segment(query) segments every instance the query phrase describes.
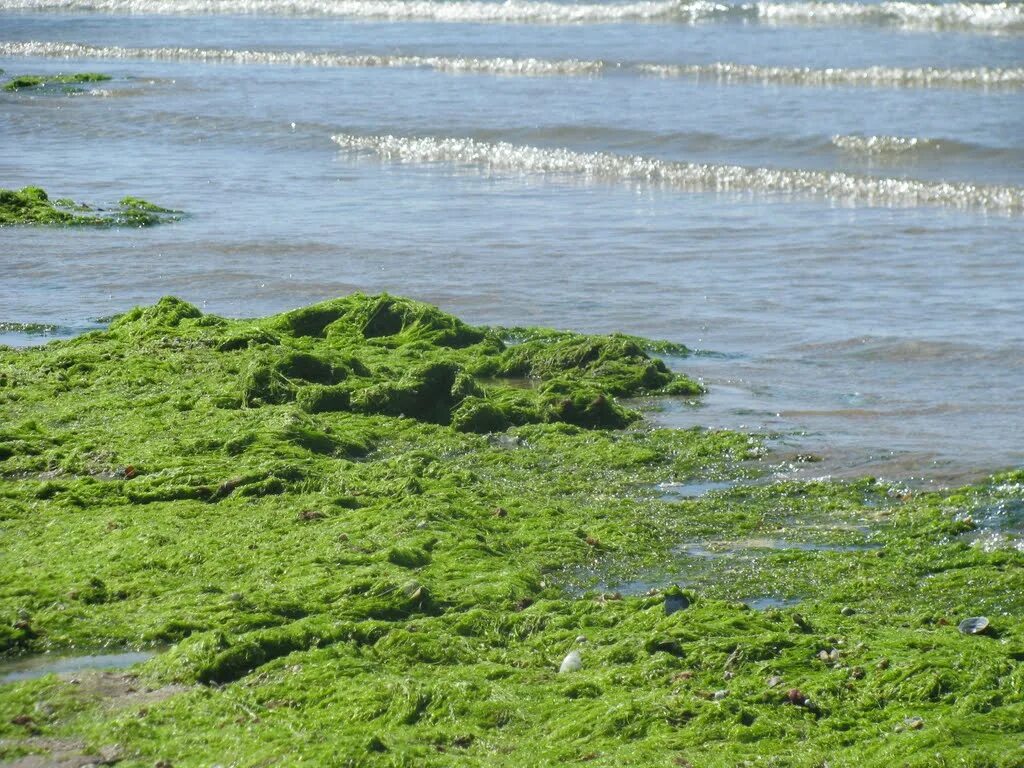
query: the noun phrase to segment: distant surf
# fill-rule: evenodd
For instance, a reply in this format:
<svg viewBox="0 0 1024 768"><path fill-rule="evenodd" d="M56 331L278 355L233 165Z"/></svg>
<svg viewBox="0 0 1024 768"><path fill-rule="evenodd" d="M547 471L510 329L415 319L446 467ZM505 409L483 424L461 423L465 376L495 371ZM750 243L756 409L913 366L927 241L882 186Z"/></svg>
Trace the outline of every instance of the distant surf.
<svg viewBox="0 0 1024 768"><path fill-rule="evenodd" d="M502 2L419 0L1 0L0 10L52 10L130 14L163 14L188 15L237 14L327 16L376 19L480 23L531 23L556 24L607 23L635 21L687 23L720 22L762 23L776 25L870 25L925 30L944 29L977 31L989 33L1019 33L1024 31L1024 5L1013 3L939 3L885 2L874 4L831 2L760 2L733 4L695 0L652 0L622 3L558 3L533 0L508 0Z"/></svg>

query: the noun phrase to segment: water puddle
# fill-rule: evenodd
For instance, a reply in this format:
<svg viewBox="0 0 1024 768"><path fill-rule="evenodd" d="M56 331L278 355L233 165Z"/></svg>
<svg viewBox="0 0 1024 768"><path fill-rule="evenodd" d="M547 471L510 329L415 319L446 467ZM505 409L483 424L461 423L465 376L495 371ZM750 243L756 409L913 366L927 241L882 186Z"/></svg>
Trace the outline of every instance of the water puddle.
<svg viewBox="0 0 1024 768"><path fill-rule="evenodd" d="M754 556L765 551L838 552L857 552L878 549L880 545L872 543L845 544L799 541L771 538L749 538L729 541L693 542L683 544L676 548L676 553L688 557L700 559L716 559L748 555Z"/></svg>
<svg viewBox="0 0 1024 768"><path fill-rule="evenodd" d="M157 654L156 649L147 651L128 651L71 655L44 654L16 659L0 663L0 684L12 683L39 678L49 674L67 675L87 671L124 669L148 660Z"/></svg>
<svg viewBox="0 0 1024 768"><path fill-rule="evenodd" d="M967 514L961 516L971 520L975 526L974 530L962 535L962 540L989 552L999 549L1014 549L1024 552L1024 497L1012 496L1008 498L991 499L979 504ZM1000 486L997 491L1019 494L1024 491L1024 487L1018 484Z"/></svg>
<svg viewBox="0 0 1024 768"><path fill-rule="evenodd" d="M710 492L731 489L737 485L739 481L700 481L685 483L663 482L652 487L660 494L659 498L664 501L672 501L698 498Z"/></svg>
<svg viewBox="0 0 1024 768"><path fill-rule="evenodd" d="M747 598L740 600L754 611L762 611L772 609L781 609L796 606L802 601L798 598L783 598L775 596L758 596L760 597Z"/></svg>

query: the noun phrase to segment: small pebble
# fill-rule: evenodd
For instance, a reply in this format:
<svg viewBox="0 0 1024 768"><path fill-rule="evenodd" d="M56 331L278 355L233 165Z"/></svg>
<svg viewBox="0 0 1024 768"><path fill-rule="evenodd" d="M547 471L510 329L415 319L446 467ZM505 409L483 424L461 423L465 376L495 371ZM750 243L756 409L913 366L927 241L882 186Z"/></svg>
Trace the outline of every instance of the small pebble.
<svg viewBox="0 0 1024 768"><path fill-rule="evenodd" d="M907 729L916 730L923 728L924 722L922 718L918 717L909 717L905 719L904 724Z"/></svg>
<svg viewBox="0 0 1024 768"><path fill-rule="evenodd" d="M728 690L718 690L713 693L713 700L721 700L727 697L729 693Z"/></svg>
<svg viewBox="0 0 1024 768"><path fill-rule="evenodd" d="M580 652L575 649L565 656L559 668L559 674L577 671L582 668L582 658Z"/></svg>
<svg viewBox="0 0 1024 768"><path fill-rule="evenodd" d="M855 613L854 609L850 607L843 607L841 610L841 615L848 617L854 615Z"/></svg>
<svg viewBox="0 0 1024 768"><path fill-rule="evenodd" d="M576 642L579 643L585 643L587 640L586 636L582 635L580 635L576 637Z"/></svg>
<svg viewBox="0 0 1024 768"><path fill-rule="evenodd" d="M767 684L770 689L779 685L783 682L783 677L776 675L771 677L767 680Z"/></svg>

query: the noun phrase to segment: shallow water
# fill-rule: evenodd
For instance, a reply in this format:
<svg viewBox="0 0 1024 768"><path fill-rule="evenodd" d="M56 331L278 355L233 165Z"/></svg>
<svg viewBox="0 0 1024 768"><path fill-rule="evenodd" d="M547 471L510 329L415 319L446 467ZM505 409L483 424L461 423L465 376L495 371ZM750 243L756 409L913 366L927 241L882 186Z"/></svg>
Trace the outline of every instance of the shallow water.
<svg viewBox="0 0 1024 768"><path fill-rule="evenodd" d="M53 193L104 206L130 193L191 214L182 223L145 230L80 231L0 228L0 323L53 323L58 337L93 327L93 321L170 292L229 316L267 314L354 290L386 290L431 301L476 323L538 324L669 338L712 353L671 362L709 384L698 405L670 402L651 417L658 423L742 428L770 436L779 456L814 453L823 461L780 463L779 474L802 477L874 475L950 485L1024 462L1020 414L1024 408L1024 313L1020 300L1024 230L1024 23L1020 4L764 3L715 7L691 3L405 2L401 0L103 0L0 0L0 66L10 74L102 70L115 79L78 95L0 92L0 187L40 184ZM37 343L47 337L5 332L1 343Z"/></svg>
<svg viewBox="0 0 1024 768"><path fill-rule="evenodd" d="M45 654L21 658L0 662L0 684L18 682L42 677L49 674L68 675L87 671L124 669L146 661L156 655L156 651L139 651L69 655L57 655Z"/></svg>

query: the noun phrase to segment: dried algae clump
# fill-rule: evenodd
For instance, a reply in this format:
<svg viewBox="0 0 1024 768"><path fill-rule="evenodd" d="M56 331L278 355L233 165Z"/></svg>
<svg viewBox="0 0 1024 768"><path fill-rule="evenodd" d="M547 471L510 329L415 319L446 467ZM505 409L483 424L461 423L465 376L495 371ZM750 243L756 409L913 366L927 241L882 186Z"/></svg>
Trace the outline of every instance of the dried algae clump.
<svg viewBox="0 0 1024 768"><path fill-rule="evenodd" d="M106 646L174 645L140 669L133 686L171 691L163 699L128 702L120 710L67 680L52 677L0 685L0 760L12 760L65 739L119 747L126 761L142 765L285 761L351 765L781 764L927 765L935 754L951 765L1020 765L1024 703L1024 552L969 545L971 509L1022 502L1024 473L1008 473L976 488L916 494L875 481L742 484L763 447L749 436L724 431L649 429L615 398L664 390L683 379L656 362L641 339L535 330L518 334L471 326L428 305L398 297L356 295L268 318L231 321L172 297L117 317L107 330L24 350L0 349L0 537L0 655ZM736 480L738 485L697 498L665 499L659 483ZM800 606L754 611L741 602L765 594L801 600ZM985 634L963 635L956 624L971 615L989 618ZM560 662L576 651L583 664L559 675Z"/></svg>
<svg viewBox="0 0 1024 768"><path fill-rule="evenodd" d="M160 207L137 198L127 197L121 200L117 207L109 209L96 208L64 198L52 202L44 190L38 187L26 187L20 190L0 189L0 226L13 225L36 225L114 227L143 227L181 219L181 212Z"/></svg>

